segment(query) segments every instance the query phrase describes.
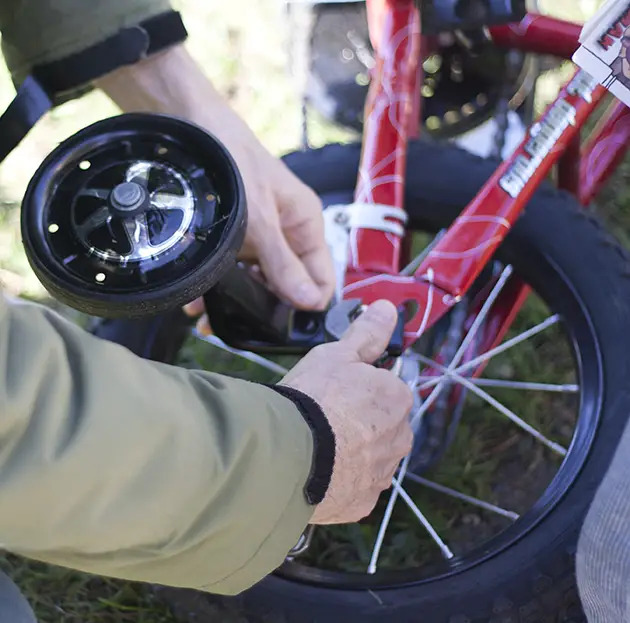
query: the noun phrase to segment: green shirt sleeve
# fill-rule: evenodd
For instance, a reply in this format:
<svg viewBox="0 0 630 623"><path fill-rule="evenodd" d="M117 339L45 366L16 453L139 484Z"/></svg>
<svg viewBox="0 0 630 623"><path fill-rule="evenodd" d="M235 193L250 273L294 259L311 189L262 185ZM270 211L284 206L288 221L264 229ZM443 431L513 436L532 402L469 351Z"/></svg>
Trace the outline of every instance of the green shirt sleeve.
<svg viewBox="0 0 630 623"><path fill-rule="evenodd" d="M53 312L36 304L0 301L0 539L5 549L36 559L104 575L231 594L242 591L279 566L307 524L314 509L306 503L303 490L311 468L313 448L312 432L292 402L263 386L210 373L186 370L140 359L122 347L95 338Z"/></svg>
<svg viewBox="0 0 630 623"><path fill-rule="evenodd" d="M171 9L170 0L0 0L0 30L2 34L2 51L15 83L20 84L29 73L33 65L54 61L84 49L108 38L123 28L128 27Z"/></svg>

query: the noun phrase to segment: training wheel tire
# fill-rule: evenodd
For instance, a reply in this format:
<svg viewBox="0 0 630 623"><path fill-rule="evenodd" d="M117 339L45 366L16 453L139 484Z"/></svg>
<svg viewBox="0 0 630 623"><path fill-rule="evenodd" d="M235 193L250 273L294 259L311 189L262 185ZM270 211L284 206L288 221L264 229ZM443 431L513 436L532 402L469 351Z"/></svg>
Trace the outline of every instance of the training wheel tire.
<svg viewBox="0 0 630 623"><path fill-rule="evenodd" d="M202 128L176 118L161 115L133 113L116 116L93 124L61 143L44 161L30 181L22 203L21 218L22 237L28 259L36 275L52 296L75 309L94 316L136 318L158 314L191 301L207 292L235 261L244 237L247 215L244 189L237 167L225 147Z"/></svg>

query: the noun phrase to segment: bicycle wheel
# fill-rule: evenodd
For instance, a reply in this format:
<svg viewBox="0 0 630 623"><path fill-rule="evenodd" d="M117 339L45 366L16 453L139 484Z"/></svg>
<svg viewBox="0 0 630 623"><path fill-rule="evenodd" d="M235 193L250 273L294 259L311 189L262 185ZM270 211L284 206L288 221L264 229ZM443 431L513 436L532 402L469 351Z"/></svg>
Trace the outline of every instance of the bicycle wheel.
<svg viewBox="0 0 630 623"><path fill-rule="evenodd" d="M324 117L351 130L361 131L371 68L374 62L374 53L370 42L365 2L345 3L318 3L308 9L309 16L304 18L303 7L289 5L288 15L291 46L291 63L295 73L302 62L305 66L305 95L309 104ZM533 56L520 54L510 61L509 52L489 44L476 47L474 55L458 37L445 35L436 46L435 52L424 62L423 102L422 109L425 132L440 138L452 138L470 131L490 119L505 93L512 109L517 111L529 97L539 71ZM306 41L308 59L302 59L298 52L302 38Z"/></svg>
<svg viewBox="0 0 630 623"><path fill-rule="evenodd" d="M317 528L306 552L287 560L280 569L240 596L231 599L196 594L193 606L186 602L189 592L164 590L170 601L199 616L210 613L224 621L289 621L293 623L374 621L452 623L584 622L575 586L574 555L580 526L597 487L603 477L630 413L630 399L625 389L629 375L627 325L630 307L627 259L620 247L567 195L545 187L537 193L469 297L455 325L456 308L446 326L438 326L416 350L412 360L425 364L422 387L435 386L439 379L425 377L428 363L450 338L458 351L471 328L468 319L509 266L533 291L501 348L486 352L473 349L469 358L489 363L481 379L461 381L467 367L459 367L460 379L447 384L428 419L456 431L427 471L415 471L403 485L442 541L439 545L408 506L398 499L374 573L366 572L375 557L374 543L391 493L387 491L371 517L351 526ZM496 165L450 146L421 143L411 144L408 159L407 206L412 230L432 234L450 225L492 172ZM351 202L359 162L360 146L332 146L287 156L286 163L327 202ZM184 365L190 365L195 345L184 346ZM214 367L223 356L206 352ZM240 367L231 371L248 375L252 369ZM430 238L419 236L417 244L425 244Z"/></svg>

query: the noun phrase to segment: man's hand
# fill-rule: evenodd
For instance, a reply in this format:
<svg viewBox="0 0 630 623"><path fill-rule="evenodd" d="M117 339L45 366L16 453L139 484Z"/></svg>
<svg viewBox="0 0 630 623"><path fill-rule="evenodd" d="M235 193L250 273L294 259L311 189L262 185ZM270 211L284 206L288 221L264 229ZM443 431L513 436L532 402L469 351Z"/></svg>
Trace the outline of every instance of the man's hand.
<svg viewBox="0 0 630 623"><path fill-rule="evenodd" d="M248 203L248 224L245 241L239 258L252 262L257 262L272 289L281 297L297 307L307 309L324 309L332 297L335 285L332 261L324 236L324 224L321 202L315 193L298 179L283 162L272 156L252 136L251 143L239 144L232 141L225 143L238 164L245 184Z"/></svg>
<svg viewBox="0 0 630 623"><path fill-rule="evenodd" d="M97 84L124 110L165 113L187 119L205 128L223 142L234 158L243 178L248 202L248 225L241 258L259 264L270 286L281 297L299 308L324 309L332 296L335 285L333 264L325 240L321 203L313 191L301 182L285 165L266 150L246 124L229 106L215 89L182 45L130 66L119 69L98 80ZM187 307L190 313L200 313L204 307L200 300Z"/></svg>
<svg viewBox="0 0 630 623"><path fill-rule="evenodd" d="M412 394L408 386L390 371L375 368L371 364L385 351L397 322L397 311L390 302L380 301L371 305L352 325L340 341L316 347L286 375L281 383L299 390L312 397L322 408L334 432L336 440L336 456L331 482L325 498L317 507L311 521L312 525L355 522L367 516L373 509L381 492L391 486L391 480L400 461L411 449L413 437L408 418L413 402Z"/></svg>

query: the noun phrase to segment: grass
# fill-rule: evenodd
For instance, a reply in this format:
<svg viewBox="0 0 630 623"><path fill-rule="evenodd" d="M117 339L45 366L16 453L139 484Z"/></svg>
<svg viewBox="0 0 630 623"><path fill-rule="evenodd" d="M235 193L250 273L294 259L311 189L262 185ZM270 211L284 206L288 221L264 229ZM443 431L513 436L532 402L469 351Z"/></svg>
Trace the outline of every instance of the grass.
<svg viewBox="0 0 630 623"><path fill-rule="evenodd" d="M88 623L176 623L176 620L165 606L157 601L153 594L142 585L102 578L36 562L27 561L15 556L8 556L0 561L0 569L10 574L28 597L41 622Z"/></svg>
<svg viewBox="0 0 630 623"><path fill-rule="evenodd" d="M233 0L227 3L216 0L180 0L179 4L190 32L190 49L211 77L274 153L289 151L298 145L300 136L299 102L293 81L287 77L286 34L280 1L274 0ZM432 478L466 492L522 511L535 493L534 482L544 482L551 460L546 450L533 449L531 442L474 400L470 403L471 415L462 424L447 459L432 473ZM142 585L99 578L11 556L0 558L0 567L13 576L33 604L41 623L174 623L175 617ZM28 267L20 243L18 206L26 185L36 167L56 143L92 122L117 112L103 94L96 92L53 111L0 166L0 280L9 293L45 300L45 294ZM466 549L472 534L489 536L506 525L468 507L420 487L410 487L421 508L432 508L431 522L457 548ZM348 527L333 527L318 531L309 554L315 564L364 570L375 535L376 523L368 521ZM566 382L567 350L558 350L557 340L542 340L528 344L518 355L495 360L487 374L497 377ZM387 542L382 563L395 567L404 567L434 560L435 549L401 507L394 518L397 535ZM630 162L625 161L599 202L599 210L624 244L630 244ZM570 408L546 397L525 402L495 390L491 392L550 436L563 441L570 433L570 418L544 418L544 413L570 413ZM252 368L190 340L182 354L182 365L219 369L228 373L252 377ZM315 116L309 128L313 145L348 138L347 133L329 127ZM566 68L561 68L545 77L540 86L539 107L551 99ZM542 7L575 19L578 3L573 0L545 0ZM0 107L7 105L14 95L8 74L0 69ZM521 316L522 327L533 325L545 310L532 302ZM509 488L498 475L503 469L522 479ZM518 459L507 463L501 458L507 451ZM273 375L266 375L258 380L273 381ZM517 457L528 457L525 463Z"/></svg>

